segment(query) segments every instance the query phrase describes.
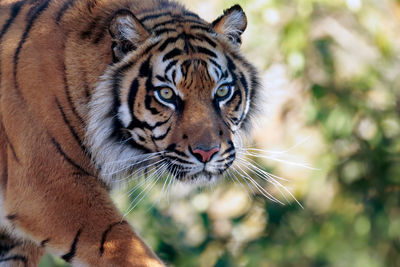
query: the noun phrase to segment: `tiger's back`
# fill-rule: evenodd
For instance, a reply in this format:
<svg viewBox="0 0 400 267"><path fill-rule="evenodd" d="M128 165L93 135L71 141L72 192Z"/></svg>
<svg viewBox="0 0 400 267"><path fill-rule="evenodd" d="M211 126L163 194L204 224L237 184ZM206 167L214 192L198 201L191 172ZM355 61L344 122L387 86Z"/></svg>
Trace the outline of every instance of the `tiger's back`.
<svg viewBox="0 0 400 267"><path fill-rule="evenodd" d="M234 159L233 135L245 123L257 85L257 78L254 68L239 55L240 36L247 24L243 11L236 5L211 24L175 3L161 0L143 1L41 0L37 1L2 1L0 9L0 208L0 244L5 249L0 252L0 263L12 266L36 266L45 250L60 256L66 261L78 266L162 266L161 262L123 219L108 196L108 191L114 179L132 172L139 156L148 152L161 157L159 167L174 173L178 180L215 179L231 165ZM132 164L128 167L116 165L109 162L122 162Z"/></svg>

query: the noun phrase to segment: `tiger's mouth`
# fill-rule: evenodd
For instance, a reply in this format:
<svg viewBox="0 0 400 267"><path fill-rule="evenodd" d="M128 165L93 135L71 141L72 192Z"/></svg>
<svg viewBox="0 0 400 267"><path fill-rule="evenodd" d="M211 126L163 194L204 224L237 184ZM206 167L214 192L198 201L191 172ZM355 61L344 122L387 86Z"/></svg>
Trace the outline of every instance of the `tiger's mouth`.
<svg viewBox="0 0 400 267"><path fill-rule="evenodd" d="M185 166L178 164L172 159L166 159L169 163L167 170L168 170L168 175L170 175L180 182L186 183L207 184L212 183L216 181L225 174L226 170L234 163L234 159L229 161L228 163L220 164L213 162L204 163L198 164L193 164L193 166Z"/></svg>

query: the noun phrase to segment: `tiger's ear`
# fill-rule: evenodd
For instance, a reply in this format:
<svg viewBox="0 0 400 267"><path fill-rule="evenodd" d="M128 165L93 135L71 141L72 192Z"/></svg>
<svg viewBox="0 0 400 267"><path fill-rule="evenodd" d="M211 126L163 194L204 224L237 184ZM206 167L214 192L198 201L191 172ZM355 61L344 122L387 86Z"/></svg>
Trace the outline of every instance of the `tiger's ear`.
<svg viewBox="0 0 400 267"><path fill-rule="evenodd" d="M118 62L129 52L136 49L139 45L147 39L150 35L148 31L144 26L132 13L132 12L126 9L121 9L123 10L119 10L115 13L110 21L109 27L109 31L112 38L112 43L113 61Z"/></svg>
<svg viewBox="0 0 400 267"><path fill-rule="evenodd" d="M241 35L247 27L247 19L245 14L242 8L238 5L235 5L230 8L224 11L224 14L217 18L212 24L213 30L218 33L224 35L236 45L240 47L241 41Z"/></svg>

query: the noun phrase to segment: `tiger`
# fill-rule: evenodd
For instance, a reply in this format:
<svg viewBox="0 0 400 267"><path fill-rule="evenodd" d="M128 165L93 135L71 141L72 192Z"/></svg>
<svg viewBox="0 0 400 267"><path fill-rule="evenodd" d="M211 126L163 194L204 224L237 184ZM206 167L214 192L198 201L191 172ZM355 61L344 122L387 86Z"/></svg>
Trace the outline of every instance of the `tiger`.
<svg viewBox="0 0 400 267"><path fill-rule="evenodd" d="M203 185L213 183L223 176L235 160L238 145L235 140L239 134L247 132L251 124L250 115L255 112L259 83L257 69L240 53L241 39L247 25L246 15L238 4L228 8L212 22L206 21L177 2L165 0L3 0L0 4L0 260L0 266L37 266L45 252L55 255L74 266L166 266L163 262L134 230L113 203L109 193L118 180L126 178L135 179L135 171L150 163L179 182Z"/></svg>

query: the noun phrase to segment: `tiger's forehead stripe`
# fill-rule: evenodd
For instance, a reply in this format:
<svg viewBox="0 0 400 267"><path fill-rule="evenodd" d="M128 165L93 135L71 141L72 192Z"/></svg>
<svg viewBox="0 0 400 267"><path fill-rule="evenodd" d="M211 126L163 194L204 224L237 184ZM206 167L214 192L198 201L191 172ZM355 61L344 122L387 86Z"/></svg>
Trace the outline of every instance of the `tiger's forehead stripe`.
<svg viewBox="0 0 400 267"><path fill-rule="evenodd" d="M173 16L172 12L164 12L156 14L155 15L153 11L151 11L149 15L143 14L143 17L140 16L139 18L142 23L148 20L152 20L165 16ZM201 19L197 14L187 11L182 15L193 17L200 20Z"/></svg>

